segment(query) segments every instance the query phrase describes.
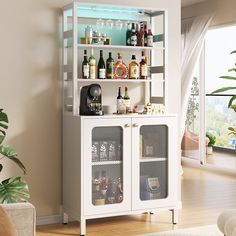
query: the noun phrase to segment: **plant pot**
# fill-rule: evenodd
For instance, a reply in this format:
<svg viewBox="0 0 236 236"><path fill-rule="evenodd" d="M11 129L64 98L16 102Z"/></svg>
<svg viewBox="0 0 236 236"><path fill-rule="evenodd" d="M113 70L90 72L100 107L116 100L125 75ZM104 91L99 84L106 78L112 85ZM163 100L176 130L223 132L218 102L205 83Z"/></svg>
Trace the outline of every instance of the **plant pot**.
<svg viewBox="0 0 236 236"><path fill-rule="evenodd" d="M206 154L208 155L212 155L213 153L213 147L211 146L209 147L208 145L206 148Z"/></svg>

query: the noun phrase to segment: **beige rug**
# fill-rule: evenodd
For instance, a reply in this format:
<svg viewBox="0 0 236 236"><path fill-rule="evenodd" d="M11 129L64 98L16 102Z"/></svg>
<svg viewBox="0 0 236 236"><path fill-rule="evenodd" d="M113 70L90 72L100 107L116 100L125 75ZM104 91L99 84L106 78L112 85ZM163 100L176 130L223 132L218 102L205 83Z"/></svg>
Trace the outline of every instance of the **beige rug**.
<svg viewBox="0 0 236 236"><path fill-rule="evenodd" d="M180 229L168 231L163 232L144 234L138 236L223 236L223 235L219 230L217 227L217 225L209 225L205 226L193 228Z"/></svg>

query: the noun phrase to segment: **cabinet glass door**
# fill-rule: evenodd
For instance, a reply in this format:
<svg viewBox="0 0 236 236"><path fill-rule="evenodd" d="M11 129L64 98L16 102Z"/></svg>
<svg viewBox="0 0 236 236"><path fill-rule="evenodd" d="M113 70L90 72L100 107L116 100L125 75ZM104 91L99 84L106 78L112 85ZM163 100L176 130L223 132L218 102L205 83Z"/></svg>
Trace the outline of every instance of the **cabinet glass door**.
<svg viewBox="0 0 236 236"><path fill-rule="evenodd" d="M135 193L133 199L133 208L137 209L154 208L165 205L171 203L176 196L174 196L174 192L177 186L173 186L177 171L173 170L178 167L173 163L176 162L176 153L177 136L175 131L174 133L174 123L172 119L154 118L141 119L135 118L132 123L133 124L132 131L133 147L132 151L133 165L133 192Z"/></svg>
<svg viewBox="0 0 236 236"><path fill-rule="evenodd" d="M97 127L93 128L92 133L92 184L92 204L96 206L98 205L117 204L122 203L123 199L123 176L122 172L123 160L123 154L122 150L123 144L123 129L118 126L111 126L109 127Z"/></svg>
<svg viewBox="0 0 236 236"><path fill-rule="evenodd" d="M143 201L165 198L168 196L168 134L168 127L165 125L144 125L140 127L140 139L139 137L140 145L139 158L140 192L140 200Z"/></svg>
<svg viewBox="0 0 236 236"><path fill-rule="evenodd" d="M124 211L125 208L131 208L130 201L130 197L128 197L130 190L130 171L126 171L131 168L130 165L131 159L126 158L132 153L130 149L131 142L130 119L113 120L105 119L91 119L91 122L86 122L86 132L90 134L86 142L85 140L86 156L85 162L86 174L86 178L85 182L90 186L86 188L89 193L85 200L87 203L85 208L87 209L89 213L94 214L94 212L101 213L108 213L112 211Z"/></svg>

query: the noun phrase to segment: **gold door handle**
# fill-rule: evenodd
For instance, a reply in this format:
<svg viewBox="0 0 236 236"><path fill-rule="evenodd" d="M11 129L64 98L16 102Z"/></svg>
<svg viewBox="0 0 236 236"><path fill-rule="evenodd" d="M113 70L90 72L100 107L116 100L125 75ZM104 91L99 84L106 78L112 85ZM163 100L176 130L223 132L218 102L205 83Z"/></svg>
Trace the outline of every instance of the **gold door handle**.
<svg viewBox="0 0 236 236"><path fill-rule="evenodd" d="M135 124L134 122L133 127L138 127L139 126L136 122Z"/></svg>
<svg viewBox="0 0 236 236"><path fill-rule="evenodd" d="M126 128L130 127L130 124L128 123L123 126Z"/></svg>

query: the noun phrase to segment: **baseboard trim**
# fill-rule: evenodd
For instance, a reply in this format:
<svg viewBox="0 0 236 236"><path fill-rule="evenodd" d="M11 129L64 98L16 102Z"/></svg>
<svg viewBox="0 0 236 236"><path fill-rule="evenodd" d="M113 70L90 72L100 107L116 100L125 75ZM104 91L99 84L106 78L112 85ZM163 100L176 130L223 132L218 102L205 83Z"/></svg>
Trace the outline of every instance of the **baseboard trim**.
<svg viewBox="0 0 236 236"><path fill-rule="evenodd" d="M42 225L55 224L61 223L63 222L62 217L62 215L52 215L50 216L41 216L36 218L36 225L38 226Z"/></svg>

